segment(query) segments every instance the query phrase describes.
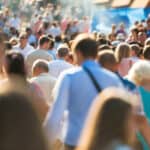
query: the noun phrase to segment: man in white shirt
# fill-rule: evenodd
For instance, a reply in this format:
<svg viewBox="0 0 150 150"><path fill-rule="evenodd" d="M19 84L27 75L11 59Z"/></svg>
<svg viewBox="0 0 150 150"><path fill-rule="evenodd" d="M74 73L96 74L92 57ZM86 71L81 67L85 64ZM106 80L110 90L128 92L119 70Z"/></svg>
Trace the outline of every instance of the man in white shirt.
<svg viewBox="0 0 150 150"><path fill-rule="evenodd" d="M38 85L43 93L44 97L46 101L49 105L52 103L52 93L56 80L55 78L50 75L49 75L48 71L49 71L48 65L48 61L38 59L38 60L35 61L32 67L32 74L33 78L30 79L31 83L34 83Z"/></svg>
<svg viewBox="0 0 150 150"><path fill-rule="evenodd" d="M51 61L53 58L48 52L50 41L49 37L45 35L44 35L42 36L41 36L39 40L39 44L38 49L31 53L27 56L26 61L29 73L30 76L31 74L31 69L34 62L35 61L38 59L42 59L44 60Z"/></svg>
<svg viewBox="0 0 150 150"><path fill-rule="evenodd" d="M65 70L72 68L73 66L74 65L70 64L67 62L65 60L69 53L69 51L67 47L65 46L61 46L59 49L58 47L57 54L58 59L56 60L52 60L54 61L49 62L49 73L53 76L57 78L58 78L62 71L63 72Z"/></svg>
<svg viewBox="0 0 150 150"><path fill-rule="evenodd" d="M13 49L19 51L24 57L25 58L32 52L36 51L35 50L31 45L29 45L28 41L28 37L26 33L21 33L19 37L19 44L13 47Z"/></svg>

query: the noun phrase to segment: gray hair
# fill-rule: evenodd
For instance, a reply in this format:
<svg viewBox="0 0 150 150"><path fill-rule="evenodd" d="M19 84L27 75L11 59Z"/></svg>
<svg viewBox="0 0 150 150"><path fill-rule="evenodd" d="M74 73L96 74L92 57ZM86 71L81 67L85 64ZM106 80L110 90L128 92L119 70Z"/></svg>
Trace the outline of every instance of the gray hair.
<svg viewBox="0 0 150 150"><path fill-rule="evenodd" d="M150 63L149 61L141 60L143 61L138 61L140 62L135 63L129 72L129 74L128 79L135 83L135 84L140 85L143 80L148 79L149 81L150 77Z"/></svg>

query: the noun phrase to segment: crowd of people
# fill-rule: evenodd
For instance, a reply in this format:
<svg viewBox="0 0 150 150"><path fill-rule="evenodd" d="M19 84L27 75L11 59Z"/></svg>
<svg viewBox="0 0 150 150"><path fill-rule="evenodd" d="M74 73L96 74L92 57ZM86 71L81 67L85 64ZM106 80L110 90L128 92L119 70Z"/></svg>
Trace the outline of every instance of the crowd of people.
<svg viewBox="0 0 150 150"><path fill-rule="evenodd" d="M45 9L44 13L42 12L35 13L29 22L24 23L22 19L16 13L12 17L9 9L6 8L0 12L0 116L1 120L0 131L0 146L2 150L15 150L19 149L28 150L92 150L150 150L150 104L149 100L150 96L150 16L144 20L135 22L128 33L124 23L110 25L111 33L105 34L90 30L90 18L85 16L81 19L68 17L56 16L56 12L52 4L48 4Z"/></svg>

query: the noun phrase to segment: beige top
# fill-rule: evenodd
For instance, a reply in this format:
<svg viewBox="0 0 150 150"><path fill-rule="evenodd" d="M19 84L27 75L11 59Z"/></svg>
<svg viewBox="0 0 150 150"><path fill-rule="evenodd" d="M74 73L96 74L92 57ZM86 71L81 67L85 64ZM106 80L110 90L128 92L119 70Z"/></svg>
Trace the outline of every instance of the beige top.
<svg viewBox="0 0 150 150"><path fill-rule="evenodd" d="M47 73L41 73L39 76L31 78L30 81L32 83L34 83L38 85L42 92L46 101L48 104L52 104L52 99L53 101L52 97L52 93L54 86L56 82L56 79Z"/></svg>

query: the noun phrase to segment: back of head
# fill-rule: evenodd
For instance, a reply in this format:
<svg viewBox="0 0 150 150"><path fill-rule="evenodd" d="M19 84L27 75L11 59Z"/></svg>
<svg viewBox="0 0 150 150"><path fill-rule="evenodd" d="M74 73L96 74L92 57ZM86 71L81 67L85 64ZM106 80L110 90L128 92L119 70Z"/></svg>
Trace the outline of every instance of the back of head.
<svg viewBox="0 0 150 150"><path fill-rule="evenodd" d="M86 150L95 150L104 149L115 142L119 142L123 144L130 144L134 142L135 134L135 129L133 129L132 128L133 132L130 132L131 128L133 127L128 127L129 116L131 116L133 108L133 104L129 101L135 96L133 96L129 93L123 90L114 88L108 88L102 92L100 96L98 96L93 105L92 108L88 117L87 123L83 132L83 135L81 139L81 144L80 142L81 148L82 148ZM116 92L118 93L116 96Z"/></svg>
<svg viewBox="0 0 150 150"><path fill-rule="evenodd" d="M135 54L137 56L138 56L140 52L140 48L138 44L132 44L130 47L132 52L133 50Z"/></svg>
<svg viewBox="0 0 150 150"><path fill-rule="evenodd" d="M127 58L130 57L131 51L129 44L125 43L120 43L117 47L115 53L116 58L118 62L121 62L123 58Z"/></svg>
<svg viewBox="0 0 150 150"><path fill-rule="evenodd" d="M110 49L112 48L108 45L102 45L98 47L98 51L102 51L105 50Z"/></svg>
<svg viewBox="0 0 150 150"><path fill-rule="evenodd" d="M150 45L148 45L144 47L143 54L145 60L150 60Z"/></svg>
<svg viewBox="0 0 150 150"><path fill-rule="evenodd" d="M129 72L128 79L135 83L137 85L142 85L142 82L145 80L150 80L150 65L149 61L147 61L141 60L143 61L139 61L133 65Z"/></svg>
<svg viewBox="0 0 150 150"><path fill-rule="evenodd" d="M95 59L97 55L97 47L98 49L96 41L93 39L93 37L87 34L81 34L77 36L74 41L72 45L73 50L76 54L76 52L80 52L85 59L87 58L91 58Z"/></svg>
<svg viewBox="0 0 150 150"><path fill-rule="evenodd" d="M64 46L59 47L57 50L57 54L59 58L65 58L67 55L68 57L69 51L68 47L64 45Z"/></svg>
<svg viewBox="0 0 150 150"><path fill-rule="evenodd" d="M118 70L114 70L114 69L117 64L117 62L113 51L111 50L103 50L105 51L100 51L98 54L98 58L97 59L99 64L103 67L109 70L114 72Z"/></svg>
<svg viewBox="0 0 150 150"><path fill-rule="evenodd" d="M21 53L14 51L8 51L7 53L6 51L4 62L5 72L6 70L7 75L17 75L22 77L26 77L26 73L24 59Z"/></svg>
<svg viewBox="0 0 150 150"><path fill-rule="evenodd" d="M98 38L97 41L98 46L106 45L110 45L110 41L109 41L104 38Z"/></svg>
<svg viewBox="0 0 150 150"><path fill-rule="evenodd" d="M37 69L39 73L40 70L40 73L48 73L49 72L48 61L40 59L36 60L33 64L32 68L32 72L35 73L36 71Z"/></svg>
<svg viewBox="0 0 150 150"><path fill-rule="evenodd" d="M46 43L50 42L50 38L46 35L44 35L40 37L39 42L39 46L42 46Z"/></svg>
<svg viewBox="0 0 150 150"><path fill-rule="evenodd" d="M41 150L46 150L48 149L44 136L42 129L42 126L37 116L37 115L29 101L29 99L23 95L15 92L8 92L0 95L0 121L1 119L0 130L1 135L0 138L0 149L7 150L21 150L19 149L26 150L34 150L32 149Z"/></svg>
<svg viewBox="0 0 150 150"><path fill-rule="evenodd" d="M55 40L54 39L49 37L50 45L50 49L53 49L55 45Z"/></svg>

